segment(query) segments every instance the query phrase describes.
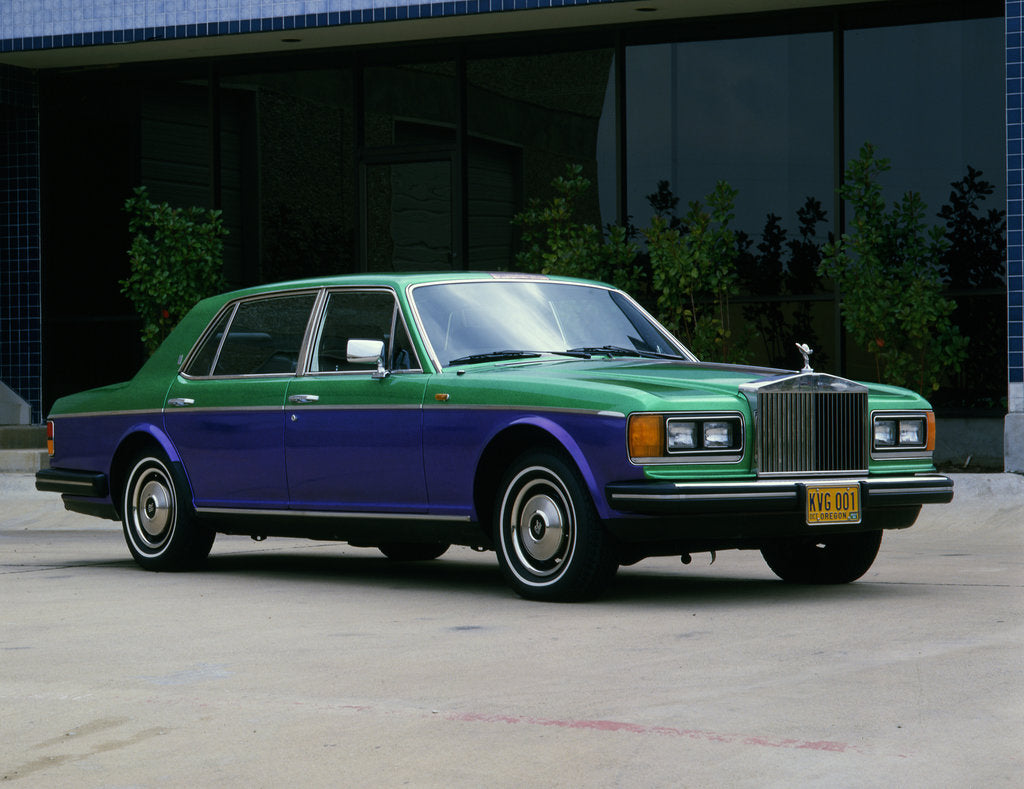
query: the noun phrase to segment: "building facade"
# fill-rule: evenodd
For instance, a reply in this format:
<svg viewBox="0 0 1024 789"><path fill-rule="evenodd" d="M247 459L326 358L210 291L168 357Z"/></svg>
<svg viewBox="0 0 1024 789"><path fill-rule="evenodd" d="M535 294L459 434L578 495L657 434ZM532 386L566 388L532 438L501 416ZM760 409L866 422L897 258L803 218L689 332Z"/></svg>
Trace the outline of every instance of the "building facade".
<svg viewBox="0 0 1024 789"><path fill-rule="evenodd" d="M822 0L470 0L425 3L400 0L227 0L132 3L11 0L0 20L0 254L0 396L22 400L36 423L60 394L129 377L141 362L137 319L118 284L127 274L125 199L142 184L156 200L221 209L229 229L224 272L232 286L325 273L383 269L514 269L521 246L515 217L531 200L551 197L553 180L575 170L592 184L578 209L584 221L643 229L656 209L680 217L724 180L736 190L733 226L744 234L743 283L733 311L749 327L751 360L790 367L793 339L813 343L819 368L870 380L874 363L843 331L836 290L807 264L831 235L842 234L848 209L836 193L846 164L869 142L892 163L882 183L890 202L912 189L928 204L929 221L970 239L961 262L942 263L961 332L971 337L969 362L934 396L940 415L1004 418L1006 469L1024 471L1024 362L1020 1L898 0L835 3Z"/></svg>

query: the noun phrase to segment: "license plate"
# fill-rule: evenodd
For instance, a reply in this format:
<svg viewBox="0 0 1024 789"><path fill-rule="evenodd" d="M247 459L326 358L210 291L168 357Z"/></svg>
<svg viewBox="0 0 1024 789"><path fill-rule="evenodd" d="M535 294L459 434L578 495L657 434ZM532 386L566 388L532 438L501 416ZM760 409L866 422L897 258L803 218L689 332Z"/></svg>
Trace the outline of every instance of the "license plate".
<svg viewBox="0 0 1024 789"><path fill-rule="evenodd" d="M861 522L860 497L860 485L822 485L820 486L808 486L806 490L806 524L844 523L849 524Z"/></svg>

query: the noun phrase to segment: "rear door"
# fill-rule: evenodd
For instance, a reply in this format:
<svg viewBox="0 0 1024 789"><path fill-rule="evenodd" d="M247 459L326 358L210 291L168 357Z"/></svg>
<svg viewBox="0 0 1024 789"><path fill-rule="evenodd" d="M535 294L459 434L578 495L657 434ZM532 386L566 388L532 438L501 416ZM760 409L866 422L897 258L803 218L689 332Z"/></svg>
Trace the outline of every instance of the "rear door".
<svg viewBox="0 0 1024 789"><path fill-rule="evenodd" d="M287 508L288 497L284 450L284 409L289 382L295 377L305 334L317 295L316 290L249 299L234 304L217 318L169 391L164 416L165 429L178 450L192 486L197 507L238 508Z"/></svg>

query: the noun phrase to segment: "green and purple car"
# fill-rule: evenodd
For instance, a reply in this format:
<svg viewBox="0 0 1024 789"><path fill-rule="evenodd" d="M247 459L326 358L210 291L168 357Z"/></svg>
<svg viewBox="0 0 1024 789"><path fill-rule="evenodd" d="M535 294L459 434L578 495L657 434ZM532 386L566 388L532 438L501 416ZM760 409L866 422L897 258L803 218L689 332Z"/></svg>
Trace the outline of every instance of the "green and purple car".
<svg viewBox="0 0 1024 789"><path fill-rule="evenodd" d="M129 549L140 566L155 570L187 570L206 560L216 533L325 539L376 547L393 560L438 558L451 544L494 550L506 580L523 597L548 600L592 599L607 587L619 566L653 556L736 549L760 550L772 570L786 582L843 584L861 577L875 560L883 530L910 527L924 504L951 502L952 482L933 468L934 416L925 399L902 388L858 383L811 370L805 345L803 371L702 363L625 293L600 283L544 276L464 273L345 276L256 287L204 300L191 311L131 381L60 398L49 417L51 467L37 474L37 489L62 493L67 509L121 521Z"/></svg>

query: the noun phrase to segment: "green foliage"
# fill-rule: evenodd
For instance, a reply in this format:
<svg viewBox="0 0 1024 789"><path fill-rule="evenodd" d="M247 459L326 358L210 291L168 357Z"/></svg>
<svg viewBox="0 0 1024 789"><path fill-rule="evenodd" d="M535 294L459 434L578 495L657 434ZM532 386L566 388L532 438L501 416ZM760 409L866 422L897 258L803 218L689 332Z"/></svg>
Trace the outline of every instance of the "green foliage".
<svg viewBox="0 0 1024 789"><path fill-rule="evenodd" d="M644 232L649 252L653 290L657 293L659 318L669 330L678 335L700 359L740 362L742 353L731 329L729 310L730 297L738 293L736 233L730 228L737 191L725 182L719 182L706 199L707 207L699 201L691 202L688 211L676 227L658 206L675 206L673 201L665 199L667 189L659 189L656 211L650 225Z"/></svg>
<svg viewBox="0 0 1024 789"><path fill-rule="evenodd" d="M671 331L679 336L702 359L744 361L730 327L729 298L738 291L736 265L736 234L730 228L737 191L721 181L707 198L707 208L697 200L682 219L665 215L674 210L678 202L666 182L659 183L657 193L648 197L656 212L650 227L642 231L648 245L650 285L633 229L610 224L604 231L577 219L579 207L590 186L579 165L570 165L565 175L552 180L554 195L548 202L531 199L526 210L514 216L513 223L521 228L522 251L516 255L517 265L524 271L582 277L608 282L645 300L651 287L656 295L655 315Z"/></svg>
<svg viewBox="0 0 1024 789"><path fill-rule="evenodd" d="M817 268L821 260L821 244L817 239L817 225L828 218L819 200L807 196L804 204L797 212L799 238L787 239L787 230L781 226L781 217L773 213L767 216L760 241L754 249L752 240L742 232L737 234L739 250L738 271L743 290L765 300L745 304L742 309L744 319L764 348L764 357L768 364L777 367L791 367L797 354L793 346L796 341L807 343L815 349L815 364L819 369L827 366L829 356L822 348L814 326L812 302L801 297L817 293L823 290Z"/></svg>
<svg viewBox="0 0 1024 789"><path fill-rule="evenodd" d="M966 354L967 341L949 319L955 304L941 294L943 285L938 263L947 244L941 227L926 227L924 220L927 209L919 193L908 192L887 211L878 177L889 169L889 160L876 158L873 145L865 143L858 158L848 164L840 193L853 210L852 228L837 241L826 245L819 273L832 278L841 290L843 320L852 338L875 357L878 379L924 391L937 390L944 375L958 369Z"/></svg>
<svg viewBox="0 0 1024 789"><path fill-rule="evenodd" d="M960 180L952 183L948 203L941 208L937 215L945 221L947 238L950 242L940 260L942 272L951 289L958 290L973 288L1004 288L1006 248L1005 244L1006 210L991 208L986 211L979 204L994 194L995 186L982 178L982 172L968 165L968 173Z"/></svg>
<svg viewBox="0 0 1024 789"><path fill-rule="evenodd" d="M221 219L221 212L197 207L174 208L166 203L152 203L145 187L138 187L123 207L129 215L129 231L133 236L129 254L130 265L129 276L120 282L122 292L133 304L142 322L140 337L148 353L152 353L180 320L199 300L224 290L225 284L222 271L223 237L227 235Z"/></svg>
<svg viewBox="0 0 1024 789"><path fill-rule="evenodd" d="M551 181L555 196L545 202L533 197L526 208L511 220L521 228L522 249L516 256L517 265L523 271L571 276L604 281L626 290L634 290L641 273L636 261L639 250L626 229L619 226L609 226L605 235L597 226L579 221L580 202L590 187L590 181L582 175L582 166L575 164L568 167L565 175Z"/></svg>
<svg viewBox="0 0 1024 789"><path fill-rule="evenodd" d="M948 201L936 215L945 222L948 245L940 261L940 270L952 295L956 295L957 306L951 317L963 333L972 338L984 338L983 342L974 343L956 378L944 385L936 404L948 407L970 407L1005 408L1005 377L995 373L1006 368L1006 339L1007 325L1005 307L1006 233L1006 211L1001 208L986 208L983 204L995 191L994 185L982 178L982 172L968 165L966 176L952 183Z"/></svg>

